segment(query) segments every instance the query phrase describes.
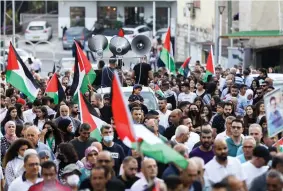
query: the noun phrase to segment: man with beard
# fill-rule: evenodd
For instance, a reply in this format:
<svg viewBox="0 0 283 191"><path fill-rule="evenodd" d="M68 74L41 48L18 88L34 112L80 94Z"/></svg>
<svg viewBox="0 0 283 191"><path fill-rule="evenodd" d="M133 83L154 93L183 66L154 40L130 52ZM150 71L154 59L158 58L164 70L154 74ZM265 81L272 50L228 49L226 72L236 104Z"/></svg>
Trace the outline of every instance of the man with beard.
<svg viewBox="0 0 283 191"><path fill-rule="evenodd" d="M73 117L75 119L80 120L80 118L78 104L74 103L71 103L70 107L71 105L71 112L70 117Z"/></svg>
<svg viewBox="0 0 283 191"><path fill-rule="evenodd" d="M165 131L165 132L164 136L169 140L171 140L172 136L174 136L176 129L179 125L180 124L180 120L182 116L182 111L180 109L176 109L172 111L169 117L169 122L171 122L171 124Z"/></svg>
<svg viewBox="0 0 283 191"><path fill-rule="evenodd" d="M102 98L101 94L97 94L97 93L92 96L91 97L91 105L96 108L98 108L100 115L100 119L104 121L109 124L111 123L112 112L111 107L104 104Z"/></svg>
<svg viewBox="0 0 283 191"><path fill-rule="evenodd" d="M161 90L162 90L164 94L166 99L168 100L166 101L172 105L172 109L176 109L177 103L177 96L175 92L170 89L170 85L168 81L167 80L163 80L162 83Z"/></svg>
<svg viewBox="0 0 283 191"><path fill-rule="evenodd" d="M196 148L190 152L190 157L199 157L203 159L205 163L205 164L209 162L214 156L213 149L212 151L212 146L213 142L212 141L213 139L212 134L212 130L208 129L203 129L200 135L201 146L200 146Z"/></svg>
<svg viewBox="0 0 283 191"><path fill-rule="evenodd" d="M0 105L1 103L0 114L0 121L2 121L5 117L8 110L9 109L7 109L5 104L6 104L5 100L6 98L7 97L1 94L1 101Z"/></svg>
<svg viewBox="0 0 283 191"><path fill-rule="evenodd" d="M171 114L172 111L167 109L167 99L165 98L160 98L158 101L159 110L156 111L158 112L160 117L159 118L159 125L161 125L165 127L165 129L169 127L168 119L170 114Z"/></svg>
<svg viewBox="0 0 283 191"><path fill-rule="evenodd" d="M229 175L234 175L234 176L242 181L246 181L245 180L243 172L240 161L236 158L228 156L228 148L226 142L223 140L218 140L220 139L216 140L215 139L213 151L214 150L215 157L211 160L205 165L205 171L204 175L205 183L205 187L209 189L214 184L221 181L224 178Z"/></svg>
<svg viewBox="0 0 283 191"><path fill-rule="evenodd" d="M187 140L186 145L188 148L188 152L192 151L195 144L199 142L200 141L200 137L199 134L196 133L192 131L193 125L192 126L192 121L189 117L185 116L180 119L180 124L183 125L187 126L189 130L188 142Z"/></svg>
<svg viewBox="0 0 283 191"><path fill-rule="evenodd" d="M121 180L125 185L126 190L127 189L130 189L133 184L140 178L136 176L136 175L138 168L138 164L137 160L133 157L131 156L129 156L124 159L122 164L123 169L123 173L119 176L117 178Z"/></svg>
<svg viewBox="0 0 283 191"><path fill-rule="evenodd" d="M225 129L225 121L226 117L230 116L231 115L232 115L233 108L233 104L228 102L227 101L224 105L224 109L222 114L220 115L215 116L212 123L212 127L214 131L218 134L224 131Z"/></svg>

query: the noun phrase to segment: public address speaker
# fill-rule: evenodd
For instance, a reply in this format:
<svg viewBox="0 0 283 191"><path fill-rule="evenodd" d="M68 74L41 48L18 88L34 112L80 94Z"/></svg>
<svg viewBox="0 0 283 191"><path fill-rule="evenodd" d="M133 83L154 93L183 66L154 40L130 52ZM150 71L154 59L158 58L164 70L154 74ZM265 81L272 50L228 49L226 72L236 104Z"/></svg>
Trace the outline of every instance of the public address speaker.
<svg viewBox="0 0 283 191"><path fill-rule="evenodd" d="M108 41L106 37L103 35L95 35L88 39L88 46L91 51L96 52L98 56L102 57L103 55L103 50L105 50L106 49L108 45Z"/></svg>
<svg viewBox="0 0 283 191"><path fill-rule="evenodd" d="M114 37L110 40L109 49L114 55L120 55L118 56L125 55L131 48L131 46L129 42L126 38L122 37L116 36Z"/></svg>
<svg viewBox="0 0 283 191"><path fill-rule="evenodd" d="M145 55L146 54L150 51L151 47L151 41L147 36L143 35L137 35L132 41L131 45L131 49L137 54L141 56Z"/></svg>

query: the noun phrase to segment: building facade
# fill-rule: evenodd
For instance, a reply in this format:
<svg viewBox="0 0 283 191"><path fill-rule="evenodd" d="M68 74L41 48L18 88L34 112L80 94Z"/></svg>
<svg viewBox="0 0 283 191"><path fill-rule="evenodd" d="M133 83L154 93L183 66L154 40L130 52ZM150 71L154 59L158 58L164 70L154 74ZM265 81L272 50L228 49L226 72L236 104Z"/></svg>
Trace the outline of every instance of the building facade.
<svg viewBox="0 0 283 191"><path fill-rule="evenodd" d="M152 24L153 20L153 8L155 3L156 23L156 31L160 28L168 27L170 23L174 25L174 20L176 20L177 10L177 4L176 0L154 0L156 1L148 0L139 1L137 0L126 0L122 1L114 0L110 1L104 0L82 0L78 1L72 0L63 0L59 2L58 29L59 37L62 37L62 27L66 26L68 28L72 26L79 21L79 23L89 29L93 28L95 22L97 21L101 23L106 27L119 27L119 25L139 25L147 23Z"/></svg>

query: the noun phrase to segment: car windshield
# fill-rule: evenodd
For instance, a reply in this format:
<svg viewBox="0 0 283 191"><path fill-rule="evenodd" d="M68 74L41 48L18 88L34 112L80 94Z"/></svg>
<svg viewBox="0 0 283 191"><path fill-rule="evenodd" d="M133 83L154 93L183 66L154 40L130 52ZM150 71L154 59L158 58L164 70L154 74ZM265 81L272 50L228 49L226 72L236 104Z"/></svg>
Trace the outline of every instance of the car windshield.
<svg viewBox="0 0 283 191"><path fill-rule="evenodd" d="M66 31L66 35L77 36L75 35L80 35L82 32L83 28L71 28Z"/></svg>
<svg viewBox="0 0 283 191"><path fill-rule="evenodd" d="M130 30L124 30L124 33L125 35L134 34L134 31Z"/></svg>
<svg viewBox="0 0 283 191"><path fill-rule="evenodd" d="M31 26L30 25L29 30L34 31L39 30L43 30L45 28L42 26Z"/></svg>
<svg viewBox="0 0 283 191"><path fill-rule="evenodd" d="M156 101L155 101L156 99L153 93L149 92L141 92L141 95L144 99L144 104L148 109L149 110L154 110L158 109L158 107ZM132 93L133 92L131 92L124 92L125 98L127 101L129 97Z"/></svg>

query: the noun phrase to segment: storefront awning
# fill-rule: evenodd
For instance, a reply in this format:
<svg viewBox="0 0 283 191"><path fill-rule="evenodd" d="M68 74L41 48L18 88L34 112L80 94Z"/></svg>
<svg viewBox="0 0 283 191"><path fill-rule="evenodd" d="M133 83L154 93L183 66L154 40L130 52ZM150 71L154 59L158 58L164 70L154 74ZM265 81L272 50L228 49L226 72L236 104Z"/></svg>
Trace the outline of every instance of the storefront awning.
<svg viewBox="0 0 283 191"><path fill-rule="evenodd" d="M229 34L223 35L219 38L233 38L242 39L259 38L266 38L264 37L270 38L283 37L283 32L282 32L278 30L271 30L257 31L253 30L255 31L244 31L236 32Z"/></svg>

